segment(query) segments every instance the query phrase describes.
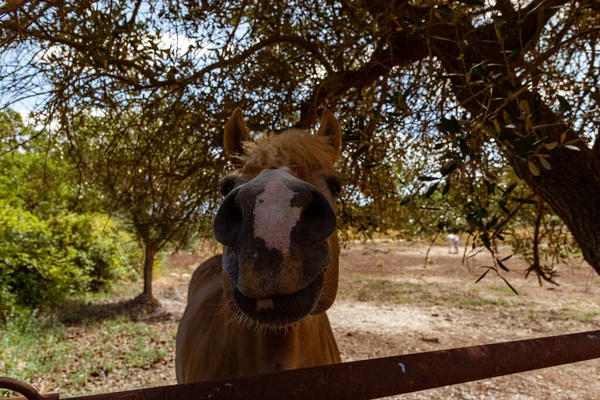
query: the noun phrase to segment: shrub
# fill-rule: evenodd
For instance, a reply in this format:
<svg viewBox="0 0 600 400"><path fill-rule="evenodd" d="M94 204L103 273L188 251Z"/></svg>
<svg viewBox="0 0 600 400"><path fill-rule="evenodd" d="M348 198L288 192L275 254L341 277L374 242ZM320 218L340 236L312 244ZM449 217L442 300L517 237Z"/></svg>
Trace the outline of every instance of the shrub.
<svg viewBox="0 0 600 400"><path fill-rule="evenodd" d="M82 273L82 280L86 282L86 289L94 292L104 288L112 282L121 278L130 278L136 274L133 265L142 259L138 244L126 233L118 228L116 223L101 214L69 214L53 218L48 221L48 226L54 239L55 246L63 250L64 257L74 268Z"/></svg>
<svg viewBox="0 0 600 400"><path fill-rule="evenodd" d="M99 214L78 214L66 213L55 216L47 220L41 220L29 212L0 201L0 314L12 305L19 305L35 308L43 308L60 304L69 297L87 292L101 290L118 278L132 278L135 274L132 264L137 248L127 235L118 229L114 222Z"/></svg>

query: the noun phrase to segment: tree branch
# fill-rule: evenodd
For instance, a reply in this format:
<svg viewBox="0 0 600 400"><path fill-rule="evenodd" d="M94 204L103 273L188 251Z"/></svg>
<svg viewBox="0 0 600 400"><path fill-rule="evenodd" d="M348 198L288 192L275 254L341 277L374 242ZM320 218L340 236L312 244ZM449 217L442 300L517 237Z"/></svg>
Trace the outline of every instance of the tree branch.
<svg viewBox="0 0 600 400"><path fill-rule="evenodd" d="M6 2L4 6L0 6L0 16L16 11L22 7L28 2L32 0L6 0Z"/></svg>
<svg viewBox="0 0 600 400"><path fill-rule="evenodd" d="M135 23L136 18L139 11L140 5L141 7L142 0L138 0L135 5L133 9L132 14L130 19L127 23L127 24L130 30L131 29Z"/></svg>
<svg viewBox="0 0 600 400"><path fill-rule="evenodd" d="M387 1L374 1L367 5L369 12L384 25L388 26L387 36L382 40L387 40L388 46L377 45L381 50L373 55L370 61L359 70L347 70L327 75L313 90L313 94L300 106L300 120L296 127L308 128L316 122L317 109L329 98L338 98L352 89L358 89L369 86L380 77L386 74L394 67L405 66L423 59L429 55L428 44L422 36L414 33L414 26L406 26L410 29L398 29L399 19L417 21L422 20L429 12L429 8L411 7L405 2L394 3ZM547 0L541 3L535 2L521 11L525 14L523 21L515 21L502 27L503 32L508 36L508 32L518 28L521 32L516 38L505 42L506 50L513 50L535 39L540 23L546 23L559 9L554 8L547 12L545 8L540 8L540 4L550 7L557 7L568 2L568 0ZM429 40L434 43L447 59L456 59L460 44L464 39L457 37L457 28L448 24L436 24L428 29ZM463 29L464 35L474 42L478 40L489 41L496 40L496 25L492 23L478 28L470 25ZM462 64L455 60L454 70L459 69ZM473 65L482 60L473 60L466 63ZM396 17L389 22L391 14ZM480 57L479 53L471 57ZM540 9L542 14L536 14ZM544 16L540 21L539 15ZM502 54L498 50L495 54Z"/></svg>
<svg viewBox="0 0 600 400"><path fill-rule="evenodd" d="M514 15L516 12L511 1L509 0L497 0L496 3L496 8L505 16Z"/></svg>
<svg viewBox="0 0 600 400"><path fill-rule="evenodd" d="M203 68L190 76L179 80L165 81L158 83L158 86L179 85L185 85L199 80L208 73L216 69L225 68L241 63L257 52L271 45L282 43L286 43L300 46L315 56L322 64L329 74L334 74L334 71L328 61L315 44L301 37L290 35L281 35L277 34L255 44L239 54L226 60L220 61Z"/></svg>
<svg viewBox="0 0 600 400"><path fill-rule="evenodd" d="M526 270L525 277L527 278L531 272L535 272L541 287L542 285L542 279L559 287L559 284L553 280L555 274L551 270L547 275L540 263L539 248L541 239L540 230L541 223L544 215L544 202L539 196L536 209L536 217L534 227L533 250L533 264Z"/></svg>

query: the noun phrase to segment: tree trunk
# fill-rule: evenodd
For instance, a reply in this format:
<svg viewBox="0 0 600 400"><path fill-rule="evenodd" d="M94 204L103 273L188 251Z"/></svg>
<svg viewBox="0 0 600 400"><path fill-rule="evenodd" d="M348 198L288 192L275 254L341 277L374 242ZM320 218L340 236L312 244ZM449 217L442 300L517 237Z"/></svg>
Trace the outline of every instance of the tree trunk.
<svg viewBox="0 0 600 400"><path fill-rule="evenodd" d="M451 79L456 97L463 107L476 117L484 112L490 115L497 114L500 121L505 113L519 120L519 103L525 100L535 110L531 118L533 125L547 127L537 134L546 138L546 143L556 142L558 146L552 150L542 150L549 156L550 170L541 167L534 157L528 159L528 154L519 155L519 139L530 134L522 127L518 135L514 135L509 128L502 127L497 140L500 148L513 163L519 166L523 178L538 195L551 206L554 211L565 223L581 248L584 259L600 274L600 174L600 152L596 147L592 149L584 144L567 123L551 109L533 89L523 91L517 95L513 94L522 86L515 78L502 80L505 67L489 67L488 75L496 74L497 83L493 87L494 100L488 102L484 95L474 95L480 88L476 87L477 83L467 81L465 75L473 66L485 60L491 60L500 65L504 63L501 48L490 47L468 52L462 61L457 61L460 50L454 43L448 44L444 41L443 46L433 48L433 54L439 58L447 72L457 74ZM476 42L479 37L476 30L467 30L460 41ZM529 159L538 164L540 172L538 176L533 175L528 166ZM578 151L561 146L563 137L565 142L577 147ZM503 100L513 99L507 103Z"/></svg>
<svg viewBox="0 0 600 400"><path fill-rule="evenodd" d="M509 138L498 142L500 148L514 164L518 165L524 180L553 210L566 224L582 251L584 259L600 274L600 177L597 166L600 162L596 154L580 140L573 130L566 124L544 103L540 103L537 111L533 117L535 125L546 125L550 127L545 131L548 143L561 142L561 135L566 134L565 142L570 142L580 150L573 150L559 145L556 149L543 151L550 157L546 160L552 165L550 171L544 168L533 159L540 169L539 176L533 175L528 166L528 159L514 154L514 149L517 144L518 137L510 138L503 127L500 136ZM463 106L475 116L482 112L480 106L468 90L455 90L457 97ZM519 115L518 106L520 100L525 100L531 105L535 96L532 92L525 92L501 109L512 115ZM495 93L501 93L503 88L495 87ZM455 72L454 68L446 68L450 72ZM522 131L521 135L526 136L528 132ZM490 107L488 111L497 111ZM505 98L509 98L507 92Z"/></svg>
<svg viewBox="0 0 600 400"><path fill-rule="evenodd" d="M153 296L152 290L153 270L156 253L159 246L159 242L144 242L145 250L145 256L143 272L144 277L144 281L142 297L143 297L153 302L157 302L156 301Z"/></svg>
<svg viewBox="0 0 600 400"><path fill-rule="evenodd" d="M600 274L600 183L588 161L592 155L589 149L581 144L579 152L563 148L559 148L552 152L548 160L551 164L552 170L541 170L540 176L534 176L526 169L527 165L522 165L523 176L527 183L551 206L554 211L565 223L581 248L584 259Z"/></svg>

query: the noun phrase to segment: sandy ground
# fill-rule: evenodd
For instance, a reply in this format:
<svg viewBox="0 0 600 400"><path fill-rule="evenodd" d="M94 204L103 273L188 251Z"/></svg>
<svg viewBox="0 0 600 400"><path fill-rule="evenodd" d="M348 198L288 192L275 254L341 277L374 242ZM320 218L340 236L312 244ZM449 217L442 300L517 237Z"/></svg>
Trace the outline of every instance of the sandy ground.
<svg viewBox="0 0 600 400"><path fill-rule="evenodd" d="M515 257L507 262L512 271L504 275L519 292L517 297L500 278L491 273L477 285L473 284L483 271L480 267L490 264L490 258L483 253L463 264L462 255L450 255L444 246L435 246L430 250L429 261L425 263L426 246L379 240L374 243L354 243L341 254L340 287L337 300L328 313L344 360L349 361L538 337L600 329L600 282L586 264L560 265L559 287L547 284L541 287L535 278L524 279L523 272L526 265ZM76 390L69 390L68 376L33 382L47 391L60 389L70 394L96 393L170 384L175 383L174 353L173 343L178 321L184 311L188 278L203 257L187 255L171 255L164 275L155 282L155 291L166 312L146 320L156 332L148 344L166 349L150 364L133 368L118 364L109 373L95 374ZM590 361L415 393L393 398L418 399L600 399L600 360ZM72 326L70 339L84 347L97 340L99 329ZM125 354L130 345L124 335L122 340L115 339L111 346L122 346Z"/></svg>

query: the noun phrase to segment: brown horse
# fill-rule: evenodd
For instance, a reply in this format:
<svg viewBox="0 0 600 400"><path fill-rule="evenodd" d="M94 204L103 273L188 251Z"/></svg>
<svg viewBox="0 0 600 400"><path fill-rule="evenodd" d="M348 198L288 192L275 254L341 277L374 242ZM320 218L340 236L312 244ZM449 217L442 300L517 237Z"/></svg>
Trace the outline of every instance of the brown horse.
<svg viewBox="0 0 600 400"><path fill-rule="evenodd" d="M341 131L338 121L328 110L324 111L322 122L316 136L301 130L289 130L279 135L268 135L254 142L250 137L242 117L242 110L237 109L225 126L224 147L227 157L238 168L221 180L221 194L225 197L215 217L213 229L215 238L224 245L224 253L204 262L193 274L188 291L188 303L177 333L176 348L177 379L179 383L194 382L306 367L340 362L340 355L325 311L333 304L337 293L339 252L334 203L341 186L339 177L332 168L340 153Z"/></svg>

